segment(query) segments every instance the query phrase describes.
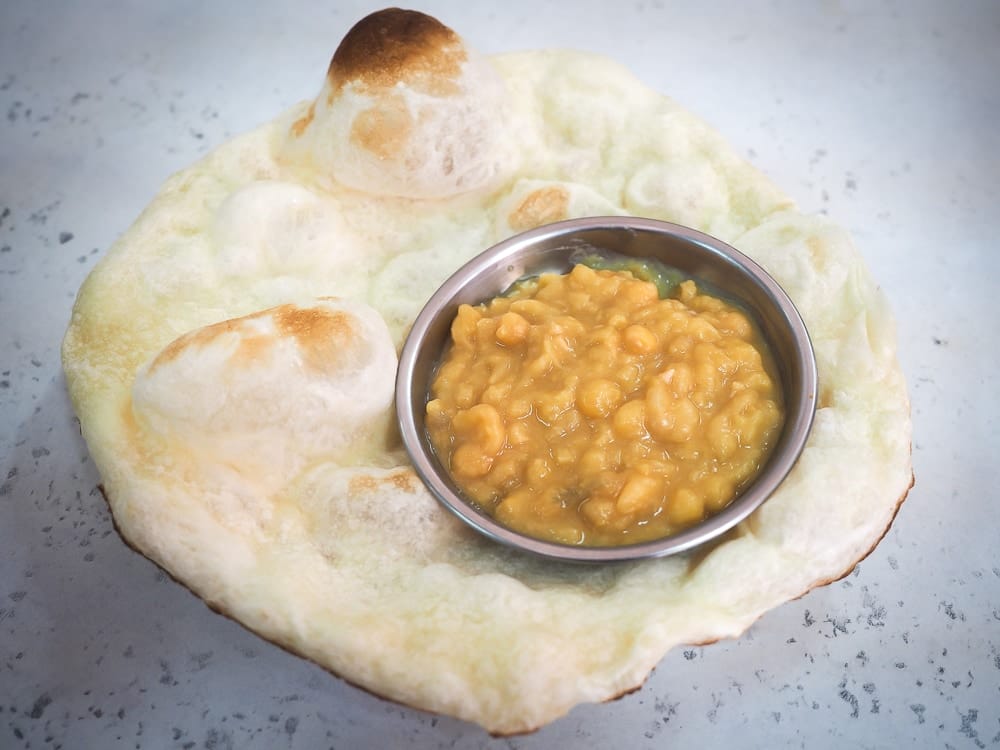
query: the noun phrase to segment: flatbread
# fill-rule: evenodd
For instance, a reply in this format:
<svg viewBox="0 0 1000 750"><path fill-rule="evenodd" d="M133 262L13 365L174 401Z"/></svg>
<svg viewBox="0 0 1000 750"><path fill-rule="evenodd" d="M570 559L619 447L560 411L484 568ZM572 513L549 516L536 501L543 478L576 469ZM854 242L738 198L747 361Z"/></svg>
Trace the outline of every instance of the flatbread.
<svg viewBox="0 0 1000 750"><path fill-rule="evenodd" d="M405 11L386 11L361 21L340 46L319 95L176 174L91 273L79 294L62 350L68 387L121 536L211 604L261 635L380 695L425 710L461 717L500 735L528 731L560 717L578 703L603 701L638 687L670 647L737 636L767 610L848 572L883 536L911 483L909 405L889 309L845 231L823 217L807 216L707 126L606 58L551 50L481 58L435 19ZM396 434L391 403L396 357L409 325L430 293L463 261L512 233L558 219L601 214L635 214L682 223L721 237L762 264L795 300L814 341L821 383L814 429L801 459L779 491L747 521L711 548L668 559L607 566L564 565L519 554L476 536L435 502L409 466Z"/></svg>

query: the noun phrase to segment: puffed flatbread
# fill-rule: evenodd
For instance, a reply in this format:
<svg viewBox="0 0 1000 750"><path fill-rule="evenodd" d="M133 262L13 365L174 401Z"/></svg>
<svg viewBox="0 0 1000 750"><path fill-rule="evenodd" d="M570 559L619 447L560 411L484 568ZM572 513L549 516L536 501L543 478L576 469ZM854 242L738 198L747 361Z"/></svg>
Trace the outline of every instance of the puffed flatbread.
<svg viewBox="0 0 1000 750"><path fill-rule="evenodd" d="M823 217L808 216L700 121L605 58L559 50L480 57L451 30L422 14L391 9L359 21L338 49L319 94L174 176L92 272L80 291L62 349L68 388L120 534L210 604L256 632L378 695L426 710L461 717L500 735L528 731L560 717L580 702L604 701L638 687L670 647L738 636L765 611L848 572L883 536L911 483L909 406L890 311L845 231ZM480 538L437 504L412 471L395 431L392 398L397 355L411 321L437 286L466 259L514 233L561 218L629 214L665 219L715 234L761 263L793 298L813 338L821 381L815 425L801 460L772 499L722 541L691 554L625 565L575 566L529 557Z"/></svg>

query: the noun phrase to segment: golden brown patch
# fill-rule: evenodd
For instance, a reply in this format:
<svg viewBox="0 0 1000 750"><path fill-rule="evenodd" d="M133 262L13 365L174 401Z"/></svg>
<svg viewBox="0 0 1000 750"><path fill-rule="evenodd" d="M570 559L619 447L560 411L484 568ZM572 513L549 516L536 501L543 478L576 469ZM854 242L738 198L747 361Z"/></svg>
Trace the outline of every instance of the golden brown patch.
<svg viewBox="0 0 1000 750"><path fill-rule="evenodd" d="M396 92L379 100L378 106L363 111L355 118L351 129L350 140L360 147L372 153L380 159L392 157L401 151L413 128L413 119L402 96Z"/></svg>
<svg viewBox="0 0 1000 750"><path fill-rule="evenodd" d="M208 346L220 337L233 332L239 337L238 346L231 358L241 364L261 358L274 343L275 337L258 333L244 326L245 321L272 316L278 336L294 337L301 348L306 365L315 370L323 370L330 361L337 361L336 353L345 347L355 335L355 329L350 315L340 311L331 311L321 308L301 308L291 303L237 318L222 321L182 335L166 346L151 364L150 372L172 361L188 348Z"/></svg>
<svg viewBox="0 0 1000 750"><path fill-rule="evenodd" d="M315 116L315 101L309 107L306 114L294 122L289 130L294 137L301 137L313 120Z"/></svg>
<svg viewBox="0 0 1000 750"><path fill-rule="evenodd" d="M411 468L403 468L385 477L381 478L366 474L357 475L350 480L348 492L351 497L356 497L360 495L373 493L386 486L405 493L414 493L417 488L416 478Z"/></svg>
<svg viewBox="0 0 1000 750"><path fill-rule="evenodd" d="M322 371L332 361L338 361L337 355L356 335L351 315L340 311L331 311L321 308L302 308L290 304L271 309L279 335L295 337L300 347L305 364L311 369Z"/></svg>
<svg viewBox="0 0 1000 750"><path fill-rule="evenodd" d="M341 311L331 311L320 308L302 308L291 304L287 304L265 311L270 313L280 334L295 337L304 348L322 346L331 341L342 343L350 338L355 331L351 321L351 316Z"/></svg>
<svg viewBox="0 0 1000 750"><path fill-rule="evenodd" d="M375 477L365 474L360 474L351 478L348 487L348 493L351 497L356 498L361 495L373 493L378 489L379 482Z"/></svg>
<svg viewBox="0 0 1000 750"><path fill-rule="evenodd" d="M387 478L395 488L406 493L412 493L416 491L416 485L415 476L412 470L407 468L392 474Z"/></svg>
<svg viewBox="0 0 1000 750"><path fill-rule="evenodd" d="M210 344L219 337L228 333L236 332L243 318L224 320L218 323L206 326L182 335L166 346L159 354L153 362L150 368L150 372L176 359L182 352L190 347L203 347Z"/></svg>
<svg viewBox="0 0 1000 750"><path fill-rule="evenodd" d="M467 56L460 37L452 30L430 16L416 11L390 8L373 13L362 19L347 33L334 54L328 72L332 96L348 83L354 83L358 90L387 89L401 83L434 96L448 96L458 91L455 81Z"/></svg>
<svg viewBox="0 0 1000 750"><path fill-rule="evenodd" d="M508 217L508 221L512 229L519 232L534 228L538 226L568 218L569 193L563 188L558 186L550 186L533 191L527 195Z"/></svg>
<svg viewBox="0 0 1000 750"><path fill-rule="evenodd" d="M229 359L239 366L244 366L261 359L266 355L273 345L274 341L273 337L262 335L246 335L245 333L240 336L238 347L236 351Z"/></svg>

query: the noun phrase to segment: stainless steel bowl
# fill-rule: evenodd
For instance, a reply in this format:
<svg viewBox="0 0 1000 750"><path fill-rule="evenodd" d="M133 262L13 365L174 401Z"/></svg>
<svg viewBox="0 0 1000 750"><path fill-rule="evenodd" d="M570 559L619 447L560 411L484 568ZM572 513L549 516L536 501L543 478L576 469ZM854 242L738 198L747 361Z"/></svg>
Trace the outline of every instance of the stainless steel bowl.
<svg viewBox="0 0 1000 750"><path fill-rule="evenodd" d="M563 560L601 562L658 557L685 551L717 537L746 518L767 499L788 474L801 453L813 421L817 383L815 359L806 328L788 296L759 265L724 242L690 228L655 220L625 217L598 217L570 220L539 227L495 245L464 265L440 287L417 317L401 353L396 384L397 415L403 441L417 472L434 495L450 510L475 529L500 543L536 554ZM778 442L757 478L721 512L679 533L653 541L614 547L575 546L540 540L509 529L466 501L431 447L425 425L425 411L431 380L449 337L451 324L462 303L477 304L503 293L518 279L546 272L566 273L580 253L609 252L621 255L657 259L705 282L751 311L769 344L778 368L785 401L786 421Z"/></svg>

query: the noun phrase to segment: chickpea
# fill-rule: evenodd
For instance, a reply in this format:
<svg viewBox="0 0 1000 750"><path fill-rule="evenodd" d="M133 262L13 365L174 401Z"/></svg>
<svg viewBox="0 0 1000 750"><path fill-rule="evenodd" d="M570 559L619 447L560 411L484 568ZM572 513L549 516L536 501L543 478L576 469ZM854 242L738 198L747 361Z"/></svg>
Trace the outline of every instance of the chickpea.
<svg viewBox="0 0 1000 750"><path fill-rule="evenodd" d="M457 406L462 409L466 409L472 406L476 403L477 393L477 388L472 383L459 383L454 386L454 400Z"/></svg>
<svg viewBox="0 0 1000 750"><path fill-rule="evenodd" d="M701 390L697 390L689 396L689 399L701 413L710 413L714 411L716 404L714 392Z"/></svg>
<svg viewBox="0 0 1000 750"><path fill-rule="evenodd" d="M555 420L552 425L559 436L565 437L571 435L578 430L582 422L582 418L581 414L577 409L569 408L560 414Z"/></svg>
<svg viewBox="0 0 1000 750"><path fill-rule="evenodd" d="M715 324L718 319L718 313L725 311L727 309L725 303L718 299L705 295L697 295L691 302L691 307L699 312L704 313L703 317L710 320Z"/></svg>
<svg viewBox="0 0 1000 750"><path fill-rule="evenodd" d="M615 434L623 438L639 439L647 434L645 422L646 403L639 398L625 403L616 411L613 417L613 427Z"/></svg>
<svg viewBox="0 0 1000 750"><path fill-rule="evenodd" d="M486 384L491 386L501 384L505 381L510 381L509 375L512 364L503 357L502 353L499 352L486 356L482 361L481 367L486 376Z"/></svg>
<svg viewBox="0 0 1000 750"><path fill-rule="evenodd" d="M491 477L491 481L502 489L508 489L515 486L519 483L522 472L522 468L519 461L514 457L505 457L494 461L489 471Z"/></svg>
<svg viewBox="0 0 1000 750"><path fill-rule="evenodd" d="M531 299L522 299L511 302L510 310L524 317L529 321L536 322L547 318L556 312L555 308L537 300Z"/></svg>
<svg viewBox="0 0 1000 750"><path fill-rule="evenodd" d="M638 387L643 377L643 367L635 362L630 361L617 370L614 375L614 378L621 387L624 393L630 393Z"/></svg>
<svg viewBox="0 0 1000 750"><path fill-rule="evenodd" d="M694 341L691 336L684 334L675 337L670 343L667 348L667 352L673 357L679 359L685 357L693 347Z"/></svg>
<svg viewBox="0 0 1000 750"><path fill-rule="evenodd" d="M740 382L745 384L747 388L751 388L761 393L768 394L774 390L774 385L770 377L762 370L744 374Z"/></svg>
<svg viewBox="0 0 1000 750"><path fill-rule="evenodd" d="M522 419L530 415L533 409L533 405L531 401L522 397L507 399L504 405L504 414L507 419L512 421Z"/></svg>
<svg viewBox="0 0 1000 750"><path fill-rule="evenodd" d="M704 514L704 505L700 497L694 492L687 488L681 488L675 492L667 505L666 513L672 522L680 526L688 526L701 520Z"/></svg>
<svg viewBox="0 0 1000 750"><path fill-rule="evenodd" d="M617 329L612 325L608 324L595 329L591 334L591 340L596 343L604 345L616 351L621 349L621 335Z"/></svg>
<svg viewBox="0 0 1000 750"><path fill-rule="evenodd" d="M723 335L709 321L702 318L694 318L688 327L688 332L695 340L705 342L714 342L720 340Z"/></svg>
<svg viewBox="0 0 1000 750"><path fill-rule="evenodd" d="M531 439L531 433L527 425L522 422L516 422L508 428L508 441L513 445L519 446L528 444Z"/></svg>
<svg viewBox="0 0 1000 750"><path fill-rule="evenodd" d="M458 476L464 478L477 478L485 476L491 469L494 457L487 454L474 444L461 444L456 447L451 456L451 469Z"/></svg>
<svg viewBox="0 0 1000 750"><path fill-rule="evenodd" d="M658 478L661 480L666 480L671 479L677 475L679 470L677 464L671 461L660 458L652 458L654 459L639 460L632 464L637 471L644 475Z"/></svg>
<svg viewBox="0 0 1000 750"><path fill-rule="evenodd" d="M654 333L644 326L640 325L630 325L623 330L623 338L625 347L630 353L638 355L649 354L656 350L658 343L657 339Z"/></svg>
<svg viewBox="0 0 1000 750"><path fill-rule="evenodd" d="M503 382L488 386L483 392L481 396L481 401L492 406L499 408L503 406L509 396L512 384L508 382Z"/></svg>
<svg viewBox="0 0 1000 750"><path fill-rule="evenodd" d="M636 280L626 283L620 291L622 297L626 304L635 307L640 307L652 304L659 300L659 294L655 285L650 282Z"/></svg>
<svg viewBox="0 0 1000 750"><path fill-rule="evenodd" d="M611 468L609 454L600 448L592 447L584 452L580 460L580 467L581 473L589 475L594 475Z"/></svg>
<svg viewBox="0 0 1000 750"><path fill-rule="evenodd" d="M531 490L521 489L510 493L497 505L494 511L495 517L502 523L508 526L517 527L520 520L530 512L531 504Z"/></svg>
<svg viewBox="0 0 1000 750"><path fill-rule="evenodd" d="M603 422L592 423L588 426L590 427L591 444L608 450L615 450L615 437L612 426L602 421Z"/></svg>
<svg viewBox="0 0 1000 750"><path fill-rule="evenodd" d="M575 464L577 459L577 453L568 446L560 446L552 451L553 456L558 465L565 466L570 466Z"/></svg>
<svg viewBox="0 0 1000 750"><path fill-rule="evenodd" d="M448 361L439 368L437 376L437 382L441 383L443 388L450 388L452 383L458 382L463 378L465 367L461 361Z"/></svg>
<svg viewBox="0 0 1000 750"><path fill-rule="evenodd" d="M526 339L531 326L526 320L516 313L507 312L500 316L500 321L497 325L496 336L498 341L505 346L516 346Z"/></svg>
<svg viewBox="0 0 1000 750"><path fill-rule="evenodd" d="M677 299L683 303L691 303L697 295L697 289L693 280L685 280L678 285L678 290Z"/></svg>
<svg viewBox="0 0 1000 750"><path fill-rule="evenodd" d="M451 328L452 338L455 346L464 347L471 347L474 345L478 321L482 318L482 314L470 305L464 304L459 307Z"/></svg>
<svg viewBox="0 0 1000 750"><path fill-rule="evenodd" d="M536 380L542 379L557 363L553 356L548 352L542 352L535 358L527 362L526 367L526 372L531 379Z"/></svg>
<svg viewBox="0 0 1000 750"><path fill-rule="evenodd" d="M615 506L617 511L624 513L638 513L649 514L660 497L661 483L657 478L637 474L627 480L618 495Z"/></svg>
<svg viewBox="0 0 1000 750"><path fill-rule="evenodd" d="M545 338L543 342L543 348L550 353L555 361L561 361L567 354L571 354L574 348L569 337L563 334L555 332L551 332Z"/></svg>
<svg viewBox="0 0 1000 750"><path fill-rule="evenodd" d="M717 513L729 504L735 494L735 488L732 482L718 474L714 474L706 478L703 482L705 505L708 511L712 513Z"/></svg>
<svg viewBox="0 0 1000 750"><path fill-rule="evenodd" d="M620 386L613 381L601 378L585 381L576 394L576 406L586 417L599 418L607 416L621 403L623 396Z"/></svg>
<svg viewBox="0 0 1000 750"><path fill-rule="evenodd" d="M699 410L689 399L671 394L662 379L656 378L648 387L646 401L646 426L653 437L668 442L681 442L689 438L699 423Z"/></svg>
<svg viewBox="0 0 1000 750"><path fill-rule="evenodd" d="M433 399L428 402L426 407L427 419L430 422L439 423L444 419L448 419L446 407L440 399Z"/></svg>
<svg viewBox="0 0 1000 750"><path fill-rule="evenodd" d="M550 476L552 469L548 462L542 458L536 458L529 461L525 470L525 478L528 483L533 485L538 484Z"/></svg>
<svg viewBox="0 0 1000 750"><path fill-rule="evenodd" d="M503 420L496 408L488 404L481 403L468 409L457 413L452 422L456 436L469 442L484 454L495 455L503 447L506 436Z"/></svg>
<svg viewBox="0 0 1000 750"><path fill-rule="evenodd" d="M671 391L677 397L686 396L691 393L695 385L695 377L691 367L685 363L681 362L673 365L666 368L661 375L660 379L669 386Z"/></svg>
<svg viewBox="0 0 1000 750"><path fill-rule="evenodd" d="M716 367L718 372L727 380L733 377L739 369L741 365L740 359L730 356L724 349L719 349L716 361Z"/></svg>
<svg viewBox="0 0 1000 750"><path fill-rule="evenodd" d="M621 313L617 313L610 315L607 321L609 326L617 330L624 329L628 324L628 317Z"/></svg>
<svg viewBox="0 0 1000 750"><path fill-rule="evenodd" d="M591 368L601 371L606 371L617 363L618 345L598 344L589 349L587 353L586 360Z"/></svg>
<svg viewBox="0 0 1000 750"><path fill-rule="evenodd" d="M726 407L726 411L731 414L746 417L752 416L757 409L760 402L760 397L758 393L751 389L745 389L738 393L731 399Z"/></svg>
<svg viewBox="0 0 1000 750"><path fill-rule="evenodd" d="M623 473L616 471L604 471L599 474L597 478L597 493L612 497L617 497L625 483L626 479Z"/></svg>
<svg viewBox="0 0 1000 750"><path fill-rule="evenodd" d="M708 440L716 456L721 459L730 459L739 447L739 438L732 428L730 417L723 413L715 416L709 421L707 434Z"/></svg>
<svg viewBox="0 0 1000 750"><path fill-rule="evenodd" d="M604 527L609 525L615 514L616 510L616 505L614 501L606 498L593 497L583 503L579 508L580 512L588 522L597 527Z"/></svg>
<svg viewBox="0 0 1000 750"><path fill-rule="evenodd" d="M711 361L707 359L697 362L694 369L695 379L699 386L698 390L710 396L719 390L720 382L720 375L715 364Z"/></svg>
<svg viewBox="0 0 1000 750"><path fill-rule="evenodd" d="M559 524L555 524L546 530L556 542L568 545L578 545L582 543L586 536L581 523L578 522L574 523L568 520L564 520Z"/></svg>
<svg viewBox="0 0 1000 750"><path fill-rule="evenodd" d="M592 285L596 279L598 272L583 263L575 265L568 275L570 286L577 289L584 288Z"/></svg>
<svg viewBox="0 0 1000 750"><path fill-rule="evenodd" d="M731 311L720 316L718 326L722 332L731 336L741 339L748 339L752 334L752 328L746 316L739 312L735 311Z"/></svg>
<svg viewBox="0 0 1000 750"><path fill-rule="evenodd" d="M587 309L591 301L590 294L586 290L582 291L572 291L567 294L568 306L572 311L577 312Z"/></svg>
<svg viewBox="0 0 1000 750"><path fill-rule="evenodd" d="M563 335L570 339L584 335L588 329L579 319L566 315L560 315L553 319L550 325L551 334Z"/></svg>
<svg viewBox="0 0 1000 750"><path fill-rule="evenodd" d="M559 391L547 393L538 398L534 406L535 413L547 424L553 424L561 414L572 407L576 401L576 396L573 388L569 387Z"/></svg>

